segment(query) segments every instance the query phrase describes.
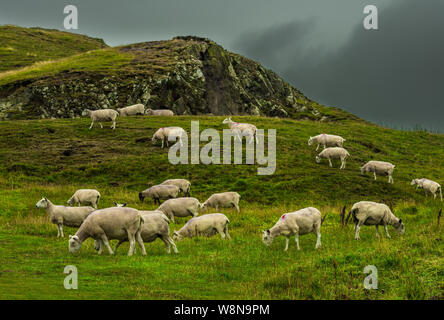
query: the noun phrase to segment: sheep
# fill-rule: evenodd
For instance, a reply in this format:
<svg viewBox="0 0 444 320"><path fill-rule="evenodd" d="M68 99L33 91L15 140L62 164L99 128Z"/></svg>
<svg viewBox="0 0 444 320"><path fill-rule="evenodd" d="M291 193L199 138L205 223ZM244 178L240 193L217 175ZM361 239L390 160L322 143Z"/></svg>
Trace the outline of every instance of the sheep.
<svg viewBox="0 0 444 320"><path fill-rule="evenodd" d="M172 141L177 138L178 138L181 147L183 146L182 137L186 136L186 132L183 128L179 127L164 127L159 129L154 133L154 134L152 138L152 143L155 144L157 140L161 140L162 143L161 148L165 147L163 146L165 141L168 148L168 140Z"/></svg>
<svg viewBox="0 0 444 320"><path fill-rule="evenodd" d="M60 205L54 205L50 200L44 197L36 203L36 208L44 208L49 215L52 223L57 225L57 230L58 232L57 237L64 237L63 228L64 225L70 227L79 227L88 215L96 209L89 206L79 207L68 207Z"/></svg>
<svg viewBox="0 0 444 320"><path fill-rule="evenodd" d="M184 179L168 179L161 183L161 185L174 185L178 187L180 191L184 193L184 196L189 197L190 195L190 187L191 183L188 180Z"/></svg>
<svg viewBox="0 0 444 320"><path fill-rule="evenodd" d="M69 251L73 253L77 252L80 248L83 242L88 238L93 238L98 249L98 254L102 254L104 245L112 256L114 253L110 246L109 241L114 239L121 240L129 239L130 245L128 256L132 256L135 250L136 240L142 251L142 255L146 255L146 252L141 235L141 232L144 221L141 213L136 209L125 207L113 207L97 210L88 216L84 221L74 236L69 235Z"/></svg>
<svg viewBox="0 0 444 320"><path fill-rule="evenodd" d="M439 183L436 182L425 178L421 178L423 179L414 179L411 181L411 185L415 185L416 183L416 188L421 188L431 193L434 197L435 200L438 192L439 192L440 198L442 202L443 200L442 193L442 189Z"/></svg>
<svg viewBox="0 0 444 320"><path fill-rule="evenodd" d="M361 167L361 174L365 174L367 172L373 172L375 181L377 179L377 175L388 175L388 183L394 183L393 177L392 176L395 165L392 164L388 162L378 161L370 161L365 164L365 165Z"/></svg>
<svg viewBox="0 0 444 320"><path fill-rule="evenodd" d="M239 141L243 141L241 139L241 135L245 135L247 138L250 137L250 139L247 143L252 143L255 137L256 139L256 144L258 144L257 131L257 127L251 124L234 122L231 119L231 117L224 119L222 123L224 124L228 124L229 127L236 136Z"/></svg>
<svg viewBox="0 0 444 320"><path fill-rule="evenodd" d="M310 233L314 233L317 237L315 248L317 249L321 247L321 233L320 231L325 215L323 219L319 210L313 207L309 207L297 211L283 214L277 222L272 228L262 232L262 240L268 247L276 237L282 235L286 237L286 245L284 251L288 251L289 241L291 236L295 236L296 245L298 250L300 250L299 241L299 235L304 235Z"/></svg>
<svg viewBox="0 0 444 320"><path fill-rule="evenodd" d="M396 229L401 236L405 231L405 227L401 219L397 218L392 212L388 206L384 204L368 201L360 201L362 202L355 203L352 208L347 217L346 223L348 222L350 215L352 215L355 223L355 239L358 240L360 239L359 235L360 229L362 225L375 225L376 231L376 237L380 238L379 237L379 233L378 226L383 225L387 237L391 239L386 226L391 225Z"/></svg>
<svg viewBox="0 0 444 320"><path fill-rule="evenodd" d="M126 116L144 115L145 113L145 106L142 104L136 104L134 105L129 106L122 108L117 108L117 110L119 113L119 115L123 117Z"/></svg>
<svg viewBox="0 0 444 320"><path fill-rule="evenodd" d="M179 193L179 189L177 186L171 185L155 185L139 193L139 198L141 202L143 202L145 197L149 197L153 199L155 204L158 203L160 206L160 200L165 200L175 198L177 198Z"/></svg>
<svg viewBox="0 0 444 320"><path fill-rule="evenodd" d="M239 203L239 201L241 197L237 192L225 192L223 193L217 193L212 195L203 203L202 208L202 209L206 209L210 207L214 208L217 210L220 208L229 208L234 207L238 213L240 212Z"/></svg>
<svg viewBox="0 0 444 320"><path fill-rule="evenodd" d="M146 115L161 116L174 116L174 112L170 110L166 109L161 109L157 110L147 109L146 111Z"/></svg>
<svg viewBox="0 0 444 320"><path fill-rule="evenodd" d="M194 217L198 216L199 210L202 206L198 199L190 197L180 197L182 198L170 199L166 201L155 210L162 211L168 218L174 222L174 217L185 217L190 215Z"/></svg>
<svg viewBox="0 0 444 320"><path fill-rule="evenodd" d="M78 204L78 206L83 205L90 205L97 209L97 207L99 200L101 196L99 192L97 190L91 189L78 189L73 195L67 202L68 205L71 206Z"/></svg>
<svg viewBox="0 0 444 320"><path fill-rule="evenodd" d="M171 246L173 249L174 253L178 253L177 248L173 240L170 236L169 230L169 226L170 220L160 211L139 211L142 216L144 220L144 223L141 230L141 237L144 242L152 242L159 238L165 243L166 250L169 255L171 252ZM114 252L116 252L118 248L123 242L127 242L129 239L121 239L115 247ZM97 240L95 243L95 249L98 250L100 249L99 243Z"/></svg>
<svg viewBox="0 0 444 320"><path fill-rule="evenodd" d="M111 127L114 130L116 126L116 119L119 114L116 110L110 109L106 109L92 110L86 109L82 112L82 116L88 116L91 118L92 122L89 128L91 130L93 126L96 121L100 124L101 128L103 128L102 122L108 121L112 121L113 123Z"/></svg>
<svg viewBox="0 0 444 320"><path fill-rule="evenodd" d="M231 238L228 232L228 225L230 221L224 214L220 213L213 213L209 214L206 214L202 216L192 218L179 230L173 232L173 238L175 241L179 241L186 237L192 238L198 236L205 236L210 237L219 233L222 239L226 239L230 240Z"/></svg>
<svg viewBox="0 0 444 320"><path fill-rule="evenodd" d="M327 147L343 147L343 144L346 140L340 136L327 134L324 133L313 137L310 136L310 137L308 141L308 145L310 146L314 143L318 143L316 150L317 151L318 150L320 145L323 145L324 149Z"/></svg>
<svg viewBox="0 0 444 320"><path fill-rule="evenodd" d="M333 158L338 158L341 160L341 164L340 169L345 169L346 164L346 160L350 155L347 150L341 147L330 147L325 149L320 153L316 156L316 162L319 164L322 158L327 158L329 162L330 167L333 167L331 160Z"/></svg>

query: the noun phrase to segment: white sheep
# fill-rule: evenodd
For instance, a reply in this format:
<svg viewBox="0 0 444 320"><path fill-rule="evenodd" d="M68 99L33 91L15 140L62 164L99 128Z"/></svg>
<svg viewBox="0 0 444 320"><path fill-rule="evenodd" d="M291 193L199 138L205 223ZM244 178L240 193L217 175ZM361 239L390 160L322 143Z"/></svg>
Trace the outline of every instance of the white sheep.
<svg viewBox="0 0 444 320"><path fill-rule="evenodd" d="M191 184L188 180L184 179L168 179L161 183L161 185L174 185L178 187L180 191L184 193L184 196L189 197L190 195L190 188Z"/></svg>
<svg viewBox="0 0 444 320"><path fill-rule="evenodd" d="M331 160L331 159L338 158L341 160L341 164L340 169L345 169L346 164L346 160L350 155L347 150L341 147L330 147L325 149L320 153L316 157L316 163L320 163L322 158L327 158L329 162L330 167L332 167L333 166Z"/></svg>
<svg viewBox="0 0 444 320"><path fill-rule="evenodd" d="M323 134L318 135L313 137L310 136L309 140L308 141L308 145L310 146L314 143L315 143L319 144L317 145L316 152L318 150L320 145L323 145L324 149L327 147L343 147L343 144L346 140L340 136L336 135L332 135L323 133Z"/></svg>
<svg viewBox="0 0 444 320"><path fill-rule="evenodd" d="M162 142L161 148L163 148L165 142L167 147L169 146L167 141L174 141L177 139L179 140L180 146L183 146L182 138L187 135L186 131L183 128L179 127L165 127L158 129L154 134L152 138L152 142L154 145L158 139Z"/></svg>
<svg viewBox="0 0 444 320"><path fill-rule="evenodd" d="M154 203L158 203L160 206L160 200L166 200L174 198L177 198L179 194L179 189L177 186L173 185L155 185L139 193L139 198L141 202L143 202L145 197L149 197L153 199Z"/></svg>
<svg viewBox="0 0 444 320"><path fill-rule="evenodd" d="M134 105L129 106L122 108L117 108L117 110L119 113L119 115L124 117L127 116L144 115L145 113L145 106L142 104L136 104Z"/></svg>
<svg viewBox="0 0 444 320"><path fill-rule="evenodd" d="M362 225L375 225L376 231L376 235L379 239L379 233L378 226L383 224L386 235L390 238L387 228L388 225L392 225L401 235L405 233L405 227L401 219L397 218L392 212L388 206L384 204L368 201L360 201L362 202L355 203L352 208L347 217L347 223L351 214L355 223L355 239L358 240L360 239L359 235L360 229Z"/></svg>
<svg viewBox="0 0 444 320"><path fill-rule="evenodd" d="M319 210L313 207L309 207L297 211L283 214L277 222L272 228L262 232L262 240L268 247L276 237L282 235L286 237L286 245L284 251L288 251L289 241L291 236L295 236L296 245L298 250L300 250L299 241L299 236L310 233L314 233L317 237L315 248L317 249L321 247L321 226L324 219L322 218Z"/></svg>
<svg viewBox="0 0 444 320"><path fill-rule="evenodd" d="M421 188L431 193L434 197L435 200L438 193L439 193L441 201L443 200L442 193L442 189L440 184L434 181L424 178L420 179L414 179L411 181L411 185L415 185L416 183L416 189Z"/></svg>
<svg viewBox="0 0 444 320"><path fill-rule="evenodd" d="M365 174L367 172L373 172L375 181L377 179L377 175L388 175L388 183L394 183L392 175L395 167L396 166L388 162L378 161L370 161L365 164L365 165L361 167L361 174Z"/></svg>
<svg viewBox="0 0 444 320"><path fill-rule="evenodd" d="M144 220L144 224L142 225L141 234L143 241L147 243L152 242L159 238L164 242L166 249L167 253L170 254L172 246L174 253L178 253L177 248L173 240L170 236L169 227L170 220L160 211L139 211L142 216ZM129 239L119 240L113 252L116 252L119 246L123 243L128 241ZM98 242L95 242L95 249L98 250L100 249Z"/></svg>
<svg viewBox="0 0 444 320"><path fill-rule="evenodd" d="M241 197L237 192L225 192L223 193L217 193L212 195L203 203L202 208L204 209L211 208L215 208L217 212L219 208L230 208L234 207L238 213L240 212L239 203L239 201Z"/></svg>
<svg viewBox="0 0 444 320"><path fill-rule="evenodd" d="M88 216L84 221L74 236L69 235L69 251L73 253L77 252L80 248L83 242L90 237L94 239L99 252L97 253L101 254L105 246L111 255L114 253L110 246L109 241L115 239L120 240L124 240L128 239L130 243L130 247L128 252L128 256L133 255L135 248L136 240L142 251L142 255L146 255L146 252L141 235L141 232L144 220L140 212L136 209L124 207L113 207L97 210Z"/></svg>
<svg viewBox="0 0 444 320"><path fill-rule="evenodd" d="M166 109L160 109L156 110L148 109L146 111L146 115L159 116L174 116L174 112L170 110Z"/></svg>
<svg viewBox="0 0 444 320"><path fill-rule="evenodd" d="M173 238L175 241L179 241L186 237L193 238L191 237L203 236L210 237L219 233L222 239L231 239L228 230L229 219L223 214L219 213L210 213L212 214L207 214L197 217L192 218L179 230L173 232Z"/></svg>
<svg viewBox="0 0 444 320"><path fill-rule="evenodd" d="M47 198L44 197L36 203L36 208L45 208L49 215L52 223L57 225L57 230L58 232L57 237L64 237L63 228L64 225L70 227L79 227L88 215L96 209L89 206L79 207L68 207L59 205L55 205Z"/></svg>
<svg viewBox="0 0 444 320"><path fill-rule="evenodd" d="M67 202L68 205L72 206L76 204L78 204L78 206L83 205L90 205L97 209L97 206L101 196L99 192L97 190L91 189L78 189L73 195Z"/></svg>
<svg viewBox="0 0 444 320"><path fill-rule="evenodd" d="M94 122L99 122L99 123L102 129L103 127L102 122L111 121L112 121L112 126L110 127L114 130L116 126L116 119L119 114L116 110L110 109L106 109L92 110L86 109L82 112L82 116L88 116L91 118L92 122L89 128L90 129L92 129Z"/></svg>
<svg viewBox="0 0 444 320"><path fill-rule="evenodd" d="M174 217L198 216L199 210L202 206L198 199L191 197L180 197L182 198L170 199L166 201L155 210L162 211L170 220L174 222Z"/></svg>
<svg viewBox="0 0 444 320"><path fill-rule="evenodd" d="M241 123L235 122L231 120L231 117L224 119L222 123L224 124L228 124L229 127L235 135L239 141L242 141L241 136L246 136L246 138L250 137L250 140L247 142L251 144L256 136L256 144L258 144L257 131L257 127L251 124L247 123Z"/></svg>

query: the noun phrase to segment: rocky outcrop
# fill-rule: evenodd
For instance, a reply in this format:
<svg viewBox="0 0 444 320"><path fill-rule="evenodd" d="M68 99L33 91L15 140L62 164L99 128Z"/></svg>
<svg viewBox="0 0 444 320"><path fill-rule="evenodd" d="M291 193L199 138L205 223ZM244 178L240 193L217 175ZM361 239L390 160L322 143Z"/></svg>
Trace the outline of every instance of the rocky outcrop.
<svg viewBox="0 0 444 320"><path fill-rule="evenodd" d="M95 70L69 71L35 79L18 81L0 86L0 119L35 118L57 118L78 117L83 109L116 108L141 102L151 108L170 108L177 114L250 115L258 115L313 119L327 121L332 116L319 110L316 103L311 101L273 72L264 68L259 64L249 59L227 51L211 40L195 37L177 37L171 40L141 43L119 48L120 52L134 56L131 63L122 67L118 72L111 72Z"/></svg>

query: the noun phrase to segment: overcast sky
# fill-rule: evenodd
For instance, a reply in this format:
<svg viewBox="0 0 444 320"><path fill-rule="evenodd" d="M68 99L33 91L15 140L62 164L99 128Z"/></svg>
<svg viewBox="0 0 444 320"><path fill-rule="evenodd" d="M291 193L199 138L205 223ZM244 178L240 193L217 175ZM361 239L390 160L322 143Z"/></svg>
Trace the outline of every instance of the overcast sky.
<svg viewBox="0 0 444 320"><path fill-rule="evenodd" d="M111 46L152 40L169 39L177 35L196 35L210 38L227 48L260 62L266 67L272 69L309 97L326 105L337 106L376 123L403 128L419 126L444 132L444 0L201 0L69 0L0 0L0 24L8 24L63 29L63 6L70 4L77 5L79 12L79 28L76 32L102 38ZM362 9L369 4L376 5L379 12L379 30L365 30L362 23L365 16Z"/></svg>

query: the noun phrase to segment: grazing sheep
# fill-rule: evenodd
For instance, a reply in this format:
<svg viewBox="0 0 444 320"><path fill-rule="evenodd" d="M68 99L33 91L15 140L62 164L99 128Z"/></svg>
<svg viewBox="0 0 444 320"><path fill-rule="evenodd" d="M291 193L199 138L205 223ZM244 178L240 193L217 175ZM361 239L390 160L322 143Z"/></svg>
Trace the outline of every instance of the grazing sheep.
<svg viewBox="0 0 444 320"><path fill-rule="evenodd" d="M198 199L190 197L180 197L182 198L172 199L166 201L155 210L162 211L168 218L174 222L174 217L180 217L193 216L193 217L197 216L202 205Z"/></svg>
<svg viewBox="0 0 444 320"><path fill-rule="evenodd" d="M439 192L440 197L441 201L443 200L442 193L442 189L439 183L436 182L425 178L421 178L423 179L413 179L411 183L411 185L415 185L416 183L416 188L421 188L431 193L434 197L435 200L438 192Z"/></svg>
<svg viewBox="0 0 444 320"><path fill-rule="evenodd" d="M117 108L117 110L122 117L128 116L143 115L145 114L145 106L142 104L136 104L134 105L129 106L122 108Z"/></svg>
<svg viewBox="0 0 444 320"><path fill-rule="evenodd" d="M203 203L202 208L206 209L210 207L214 208L218 211L219 208L229 208L234 207L238 213L240 212L239 203L239 201L241 197L237 192L226 192L222 193L217 193L212 195Z"/></svg>
<svg viewBox="0 0 444 320"><path fill-rule="evenodd" d="M114 130L116 126L116 119L119 114L116 110L110 109L106 109L92 110L86 109L82 112L82 116L88 116L91 118L92 122L89 128L91 130L93 126L96 121L100 124L101 128L103 128L102 122L108 121L112 121L113 123L111 127Z"/></svg>
<svg viewBox="0 0 444 320"><path fill-rule="evenodd" d="M83 205L90 205L97 209L97 207L99 200L101 196L99 192L97 190L91 189L80 189L75 192L71 198L67 201L68 205L72 206L76 204L78 204L78 206Z"/></svg>
<svg viewBox="0 0 444 320"><path fill-rule="evenodd" d="M184 193L184 196L189 197L190 195L190 187L191 183L188 180L184 179L169 179L161 183L161 185L174 185L178 187L180 191Z"/></svg>
<svg viewBox="0 0 444 320"><path fill-rule="evenodd" d="M110 246L109 241L114 239L121 240L129 239L130 245L128 256L133 255L135 248L136 240L142 251L142 255L146 255L146 252L141 235L141 232L144 220L141 214L138 210L131 208L113 207L104 209L97 210L86 218L74 236L69 235L69 251L73 253L77 252L85 240L90 237L96 240L95 244L98 248L98 254L102 253L104 246L107 248L110 254L115 254Z"/></svg>
<svg viewBox="0 0 444 320"><path fill-rule="evenodd" d="M384 204L368 201L360 201L362 202L355 203L352 208L347 217L347 223L351 214L352 215L355 223L355 239L358 240L360 239L359 235L360 229L362 225L375 225L376 231L376 235L379 239L379 233L378 226L383 224L386 235L390 238L387 228L388 225L392 225L401 235L405 233L405 228L402 220L397 218L392 212L388 206Z"/></svg>
<svg viewBox="0 0 444 320"><path fill-rule="evenodd" d="M157 202L160 206L160 200L165 200L175 198L177 198L179 193L179 189L177 186L171 185L155 185L139 193L139 198L141 202L143 202L145 197L149 197L153 199L155 204Z"/></svg>
<svg viewBox="0 0 444 320"><path fill-rule="evenodd" d="M155 144L157 140L161 140L162 143L161 148L165 147L163 146L165 141L168 148L168 142L169 138L174 139L178 138L181 147L182 145L183 147L182 136L186 136L186 132L183 128L179 127L165 127L158 129L154 134L152 138L152 143Z"/></svg>
<svg viewBox="0 0 444 320"><path fill-rule="evenodd" d="M325 149L317 156L316 157L316 162L319 164L322 158L327 158L329 162L330 167L333 167L331 160L333 158L338 158L341 160L341 164L340 169L345 169L346 164L346 160L350 155L347 150L341 147L330 147Z"/></svg>
<svg viewBox="0 0 444 320"><path fill-rule="evenodd" d="M286 237L286 245L284 251L288 251L289 241L291 236L295 236L296 245L298 250L300 250L299 241L299 235L304 235L309 233L313 233L317 236L316 249L321 247L321 233L320 231L323 219L319 210L313 207L309 207L293 212L283 214L276 224L270 229L263 231L262 240L268 247L276 237L282 235Z"/></svg>
<svg viewBox="0 0 444 320"><path fill-rule="evenodd" d="M377 179L377 175L388 175L388 183L394 183L392 175L395 167L396 166L388 162L378 161L370 161L365 164L365 165L361 167L361 174L365 174L367 172L373 172L375 181Z"/></svg>
<svg viewBox="0 0 444 320"><path fill-rule="evenodd" d="M222 239L232 239L228 233L228 225L230 221L224 214L218 213L213 213L197 217L192 218L178 231L174 231L173 238L175 241L179 241L186 237L190 238L200 236L205 236L210 237L219 233Z"/></svg>
<svg viewBox="0 0 444 320"><path fill-rule="evenodd" d="M254 139L255 136L256 138L256 144L258 144L257 132L257 127L251 124L234 122L231 119L231 117L224 119L222 123L224 124L228 124L229 127L236 136L240 142L241 141L241 135L245 135L247 138L250 137L250 139L247 143L252 143Z"/></svg>
<svg viewBox="0 0 444 320"><path fill-rule="evenodd" d="M166 250L169 255L171 251L172 246L174 253L178 253L177 248L173 240L170 236L169 230L169 226L170 220L162 212L158 211L139 211L143 218L144 219L144 223L141 230L141 236L144 242L152 242L159 238L165 243ZM123 239L118 242L114 250L115 253L118 248L123 242L127 242L129 239ZM95 249L98 250L100 249L98 242L95 242Z"/></svg>
<svg viewBox="0 0 444 320"><path fill-rule="evenodd" d="M166 109L161 109L157 110L147 109L146 111L146 115L159 116L174 116L174 112L170 110Z"/></svg>
<svg viewBox="0 0 444 320"><path fill-rule="evenodd" d="M64 237L63 228L64 225L70 227L79 227L88 215L96 209L89 206L81 207L69 207L58 205L54 205L51 201L44 197L36 203L36 208L44 208L49 215L52 223L57 225L57 230L58 232L57 237Z"/></svg>
<svg viewBox="0 0 444 320"><path fill-rule="evenodd" d="M324 149L327 147L343 147L343 144L346 140L340 136L327 134L324 133L313 137L310 136L309 140L308 141L308 145L310 146L314 143L318 143L316 150L317 151L318 150L320 145L323 145Z"/></svg>

